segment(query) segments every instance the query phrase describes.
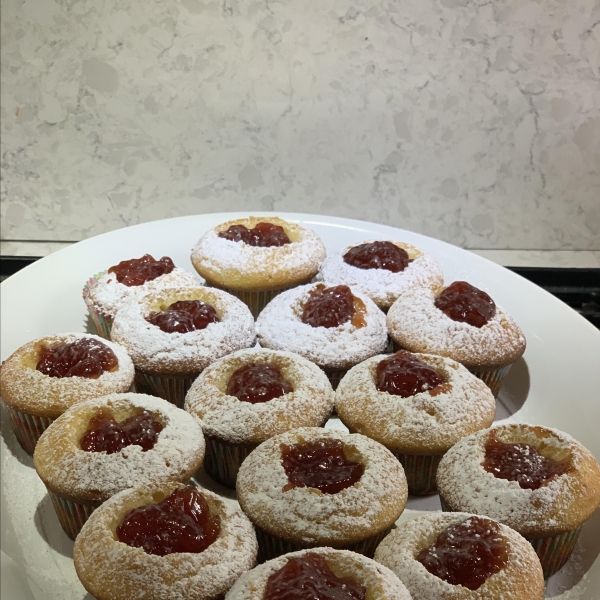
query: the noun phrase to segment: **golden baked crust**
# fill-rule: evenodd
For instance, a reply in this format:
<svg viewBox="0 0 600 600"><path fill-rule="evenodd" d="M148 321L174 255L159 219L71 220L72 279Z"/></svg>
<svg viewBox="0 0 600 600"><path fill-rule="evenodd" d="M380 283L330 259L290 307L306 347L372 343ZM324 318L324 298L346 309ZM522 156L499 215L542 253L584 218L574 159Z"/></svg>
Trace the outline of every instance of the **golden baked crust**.
<svg viewBox="0 0 600 600"><path fill-rule="evenodd" d="M249 443L258 444L275 435L299 427L322 426L332 412L334 395L330 382L322 370L308 360L292 353L254 348L236 352L223 358L206 368L196 380L186 397L185 409L198 417L206 434L233 444ZM292 392L266 402L254 404L242 401L226 393L228 382L236 370L250 363L277 365L282 374L294 387Z"/></svg>
<svg viewBox="0 0 600 600"><path fill-rule="evenodd" d="M494 428L498 440L505 443L525 443L535 446L543 456L560 460L571 457L573 469L562 475L554 477L547 483L536 490L522 489L517 482L498 478L484 469L482 463L485 457L485 446L490 430L481 431L466 437L457 444L443 457L437 472L437 483L440 494L453 509L486 515L513 528L528 537L547 537L573 530L589 518L600 503L600 466L588 450L567 434L554 429L524 424L506 424Z"/></svg>
<svg viewBox="0 0 600 600"><path fill-rule="evenodd" d="M461 522L473 515L465 513L432 513L401 524L385 538L376 550L375 560L390 568L403 582L416 600L541 600L544 596L544 581L540 562L531 544L516 532L504 525L500 525L501 535L506 539L509 556L507 565L500 571L492 575L476 590L470 590L461 585L452 585L432 574L415 558L421 551L435 543L437 536L451 524Z"/></svg>
<svg viewBox="0 0 600 600"><path fill-rule="evenodd" d="M272 216L240 218L221 224L203 235L192 250L191 261L196 270L212 285L236 290L257 291L276 290L306 283L317 273L320 264L326 256L325 245L315 233L296 224ZM236 242L219 237L218 233L225 231L232 225L244 225L250 229L261 221L282 227L292 242L278 247L254 247L241 242Z"/></svg>
<svg viewBox="0 0 600 600"><path fill-rule="evenodd" d="M305 547L327 545L340 548L367 539L391 527L403 511L407 500L406 478L401 464L386 448L365 436L318 428L299 428L269 439L252 452L242 464L238 474L236 490L241 508L258 527L279 538ZM293 444L321 439L339 439L344 443L346 457L365 465L364 473L358 482L336 494L326 494L315 488L296 487L284 492L282 490L289 482L281 461L281 444Z"/></svg>
<svg viewBox="0 0 600 600"><path fill-rule="evenodd" d="M341 420L349 429L374 439L393 451L409 454L422 455L443 454L464 436L490 426L495 416L495 399L487 386L456 361L447 358L426 354L415 354L417 358L428 364L442 374L446 381L435 390L422 392L408 398L404 398L380 391L376 386L376 370L379 363L390 355L380 355L369 359L352 368L343 378L336 391L336 411Z"/></svg>
<svg viewBox="0 0 600 600"><path fill-rule="evenodd" d="M245 573L238 579L226 596L226 600L263 600L268 578L273 574L285 566L289 559L303 556L308 553L318 554L325 559L329 567L338 578L348 578L366 587L366 600L412 600L409 592L397 576L386 567L360 554L346 550L340 550L327 547L320 547L287 554L264 563Z"/></svg>
<svg viewBox="0 0 600 600"><path fill-rule="evenodd" d="M160 502L182 485L171 483L157 488L136 488L119 493L95 510L84 526L75 543L73 557L77 574L86 589L99 600L207 600L222 597L240 575L255 565L257 549L256 537L251 524L239 509L208 490L200 489L208 503L212 514L218 514L221 519L221 531L217 540L201 553L175 553L162 556L148 554L142 549L129 546L116 539L116 529L128 511L137 507Z"/></svg>
<svg viewBox="0 0 600 600"><path fill-rule="evenodd" d="M41 436L34 453L34 465L39 476L47 487L57 495L75 502L102 502L121 490L138 485L158 485L166 481L186 482L201 466L205 448L204 438L198 419L164 400L143 394L125 393L109 395L74 405L56 420ZM80 440L89 427L90 420L103 409L108 409L119 422L146 409L164 426L153 449L144 452L139 445L129 446L113 454L102 452L88 452L81 449Z"/></svg>
<svg viewBox="0 0 600 600"><path fill-rule="evenodd" d="M123 347L92 334L72 333L65 333L45 337L27 343L12 354L2 365L0 372L0 393L2 400L14 409L39 417L56 418L72 405L82 401L112 393L126 392L133 382L134 372L132 361ZM53 347L62 344L71 343L84 338L93 339L109 347L117 355L118 365L115 370L106 372L97 378L76 377L51 377L36 370L36 366L39 359L39 350L41 346Z"/></svg>

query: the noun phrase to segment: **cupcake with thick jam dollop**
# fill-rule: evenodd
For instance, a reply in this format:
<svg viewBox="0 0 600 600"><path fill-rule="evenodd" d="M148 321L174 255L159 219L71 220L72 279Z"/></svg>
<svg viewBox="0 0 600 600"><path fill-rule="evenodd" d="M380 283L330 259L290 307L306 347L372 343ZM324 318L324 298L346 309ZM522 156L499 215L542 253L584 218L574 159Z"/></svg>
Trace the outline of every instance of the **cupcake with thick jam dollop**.
<svg viewBox="0 0 600 600"><path fill-rule="evenodd" d="M403 511L407 496L406 479L401 465L388 450L376 442L361 435L317 428L298 428L266 440L246 458L239 470L236 488L240 506L257 528L260 562L284 553L317 546L328 546L347 549L369 556Z"/></svg>
<svg viewBox="0 0 600 600"><path fill-rule="evenodd" d="M256 564L257 542L252 526L238 507L205 489L173 483L167 483L159 486L141 486L118 493L97 509L84 526L75 543L73 555L77 575L87 591L99 600L162 600L166 598L185 598L191 600L221 600L237 579Z"/></svg>
<svg viewBox="0 0 600 600"><path fill-rule="evenodd" d="M275 217L265 216L239 219L221 224L205 233L192 249L191 260L195 268L206 280L208 284L222 289L234 295L247 304L255 318L269 301L282 291L309 282L317 272L326 254L324 244L314 232L299 225Z"/></svg>
<svg viewBox="0 0 600 600"><path fill-rule="evenodd" d="M248 349L233 353L217 361L204 370L195 382L186 397L185 409L200 418L207 440L207 453L203 467L211 477L230 487L234 487L239 467L248 454L261 443L273 436L297 427L322 426L330 416L333 406L333 392L327 377L317 366L297 355L265 349Z"/></svg>

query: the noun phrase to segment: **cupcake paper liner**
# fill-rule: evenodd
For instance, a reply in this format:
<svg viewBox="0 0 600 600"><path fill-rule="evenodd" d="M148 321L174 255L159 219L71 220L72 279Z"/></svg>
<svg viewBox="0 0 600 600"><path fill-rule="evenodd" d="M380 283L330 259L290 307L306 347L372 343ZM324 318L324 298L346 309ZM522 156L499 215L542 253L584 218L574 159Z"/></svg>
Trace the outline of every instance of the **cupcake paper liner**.
<svg viewBox="0 0 600 600"><path fill-rule="evenodd" d="M427 495L437 493L436 476L438 467L443 455L416 455L406 454L390 449L403 466L407 481L409 493L413 495Z"/></svg>
<svg viewBox="0 0 600 600"><path fill-rule="evenodd" d="M235 489L238 471L242 463L252 450L256 448L259 444L239 444L241 445L231 444L205 434L206 450L203 465L206 472L211 478L228 487Z"/></svg>
<svg viewBox="0 0 600 600"><path fill-rule="evenodd" d="M207 283L211 287L215 287L224 291L234 296L247 305L255 319L256 319L264 307L277 295L289 288L285 288L267 291L254 291L238 290L214 285Z"/></svg>
<svg viewBox="0 0 600 600"><path fill-rule="evenodd" d="M504 379L508 373L512 365L512 364L492 370L485 370L469 369L470 372L485 383L491 390L495 398L499 393Z"/></svg>
<svg viewBox="0 0 600 600"><path fill-rule="evenodd" d="M33 455L37 443L42 434L50 425L55 420L50 418L34 416L24 412L16 410L4 402L2 402L2 406L8 416L11 426L20 445L29 455Z"/></svg>
<svg viewBox="0 0 600 600"><path fill-rule="evenodd" d="M113 319L97 310L93 305L90 294L91 288L95 285L98 278L107 272L105 271L95 275L86 282L83 289L83 298L96 328L98 335L110 341L110 334L112 327Z"/></svg>
<svg viewBox="0 0 600 600"><path fill-rule="evenodd" d="M191 376L167 376L149 375L136 369L134 383L137 392L157 396L170 402L179 408L183 408L185 397L195 379L197 378L198 374Z"/></svg>
<svg viewBox="0 0 600 600"><path fill-rule="evenodd" d="M84 524L95 509L101 504L100 502L87 504L79 503L75 503L65 499L48 490L48 493L51 499L62 528L71 539L75 540Z"/></svg>
<svg viewBox="0 0 600 600"><path fill-rule="evenodd" d="M341 369L325 368L321 367L321 368L327 376L332 386L333 390L336 390L341 380L345 375L349 369Z"/></svg>

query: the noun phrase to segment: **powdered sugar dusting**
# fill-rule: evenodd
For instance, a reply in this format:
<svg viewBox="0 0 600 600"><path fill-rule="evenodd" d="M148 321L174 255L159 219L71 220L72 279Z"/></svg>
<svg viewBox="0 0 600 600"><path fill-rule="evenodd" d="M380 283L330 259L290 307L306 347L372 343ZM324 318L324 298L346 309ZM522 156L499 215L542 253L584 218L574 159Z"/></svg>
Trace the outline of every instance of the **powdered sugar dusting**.
<svg viewBox="0 0 600 600"><path fill-rule="evenodd" d="M376 370L379 363L388 356L380 355L369 359L352 368L341 381L336 391L336 409L340 418L350 429L371 437L391 449L410 454L443 454L464 436L491 425L495 412L495 399L487 386L456 361L434 355L416 354L417 358L434 368L444 377L443 392L433 395L428 390L406 398L378 390L376 386Z"/></svg>
<svg viewBox="0 0 600 600"><path fill-rule="evenodd" d="M302 357L291 353L255 348L236 352L221 359L205 369L192 386L186 397L186 410L198 416L204 431L209 435L220 438L230 443L260 443L275 435L296 427L319 426L325 422L333 408L333 392L327 376L315 365ZM249 363L262 364L275 364L280 368L282 374L293 386L292 392L266 402L253 404L226 394L227 385L233 372Z"/></svg>
<svg viewBox="0 0 600 600"><path fill-rule="evenodd" d="M314 327L301 321L302 309L309 297L311 291L321 284L308 284L283 292L272 300L261 312L256 323L259 344L265 347L297 353L320 366L331 368L347 368L383 351L387 341L385 315L369 297L351 288L352 294L362 300L366 308L366 326L357 328L350 320L334 328Z"/></svg>

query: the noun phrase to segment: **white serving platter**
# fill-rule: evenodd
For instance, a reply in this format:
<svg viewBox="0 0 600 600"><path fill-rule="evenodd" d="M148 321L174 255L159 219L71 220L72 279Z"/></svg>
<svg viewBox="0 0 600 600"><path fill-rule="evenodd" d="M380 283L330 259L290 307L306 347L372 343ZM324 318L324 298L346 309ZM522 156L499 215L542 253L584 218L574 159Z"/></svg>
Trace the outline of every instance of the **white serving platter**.
<svg viewBox="0 0 600 600"><path fill-rule="evenodd" d="M569 307L535 285L488 260L438 240L388 226L339 218L291 213L277 213L281 217L315 230L323 239L330 254L348 245L374 239L392 239L408 242L433 253L441 263L447 283L462 278L486 291L519 322L528 340L525 355L514 366L498 399L497 420L525 422L555 427L571 434L600 458L600 332ZM47 257L13 275L1 285L1 360L30 340L58 332L94 331L81 296L82 287L89 277L123 260L149 253L155 257L170 256L176 265L191 270L190 249L205 231L229 219L244 217L250 213L221 213L171 219L121 229L80 242ZM19 447L7 422L3 419L1 447L1 562L2 566L1 593L3 600L91 600L76 576L72 560L73 542L62 532L45 489L36 474L30 457ZM570 562L548 581L546 597L567 600L599 600L600 594L600 510L587 523ZM401 520L413 518L423 511L440 509L437 495L422 499L411 499ZM204 478L202 482L230 497L232 493ZM329 426L344 427L334 420Z"/></svg>

